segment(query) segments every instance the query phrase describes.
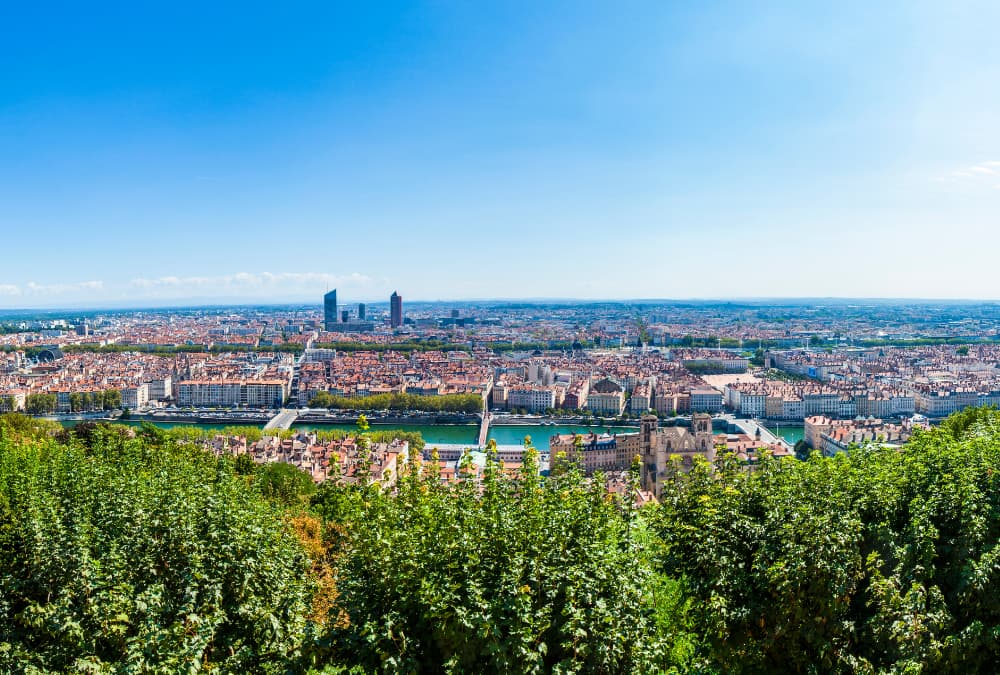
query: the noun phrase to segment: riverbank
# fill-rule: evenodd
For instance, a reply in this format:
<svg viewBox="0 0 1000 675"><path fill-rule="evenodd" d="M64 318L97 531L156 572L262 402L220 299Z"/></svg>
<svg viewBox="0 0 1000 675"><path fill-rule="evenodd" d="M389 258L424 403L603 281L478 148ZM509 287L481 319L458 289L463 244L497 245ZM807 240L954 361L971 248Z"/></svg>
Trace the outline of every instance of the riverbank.
<svg viewBox="0 0 1000 675"><path fill-rule="evenodd" d="M332 426L349 424L353 426L363 413L370 424L389 425L478 425L481 420L480 414L455 413L352 411L330 411L311 410L298 413L296 425ZM129 419L133 421L147 421L157 423L196 424L227 424L232 425L265 424L278 412L270 411L160 411L147 413L132 413ZM491 426L568 426L591 427L615 426L638 427L638 420L608 417L520 415L498 414L492 413L490 422ZM62 416L55 419L80 419L75 416L71 417ZM661 424L673 424L673 420L661 420ZM91 419L112 419L106 416Z"/></svg>
<svg viewBox="0 0 1000 675"><path fill-rule="evenodd" d="M347 424L354 424L362 413L371 424L477 424L481 421L479 414L411 412L392 411L383 413L374 411L321 411L312 410L305 412L300 412L297 419L296 424L332 425Z"/></svg>
<svg viewBox="0 0 1000 675"><path fill-rule="evenodd" d="M522 445L526 436L530 436L534 444L540 449L547 450L550 435L561 434L600 432L617 433L635 433L638 428L609 425L594 426L522 424L491 426L487 439L495 441L499 446ZM477 445L479 430L478 424L390 424L372 423L371 431L390 431L419 432L428 446L443 445L460 445L473 448ZM162 421L104 419L100 420L64 419L59 421L63 426L70 427L85 421L98 421L137 427L145 423L167 429L174 427L195 428L219 433L228 428L246 426L261 429L262 424L176 422ZM294 424L291 430L300 432L341 430L351 432L357 429L353 419L350 423L313 425L307 424Z"/></svg>

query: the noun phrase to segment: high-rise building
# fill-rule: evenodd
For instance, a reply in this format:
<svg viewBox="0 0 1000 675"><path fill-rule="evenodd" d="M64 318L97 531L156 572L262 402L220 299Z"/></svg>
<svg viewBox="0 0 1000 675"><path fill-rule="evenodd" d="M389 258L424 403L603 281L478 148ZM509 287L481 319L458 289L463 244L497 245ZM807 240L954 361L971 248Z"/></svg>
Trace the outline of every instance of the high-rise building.
<svg viewBox="0 0 1000 675"><path fill-rule="evenodd" d="M349 310L346 309L341 311L341 319L342 323L348 323L350 319L350 314Z"/></svg>
<svg viewBox="0 0 1000 675"><path fill-rule="evenodd" d="M363 303L358 303L358 321L365 321L366 317L366 305Z"/></svg>
<svg viewBox="0 0 1000 675"><path fill-rule="evenodd" d="M402 297L395 291L390 298L390 326L393 328L397 328L403 325L403 318Z"/></svg>
<svg viewBox="0 0 1000 675"><path fill-rule="evenodd" d="M337 291L334 289L324 295L324 328L327 332L336 330L336 325L338 320L337 309Z"/></svg>

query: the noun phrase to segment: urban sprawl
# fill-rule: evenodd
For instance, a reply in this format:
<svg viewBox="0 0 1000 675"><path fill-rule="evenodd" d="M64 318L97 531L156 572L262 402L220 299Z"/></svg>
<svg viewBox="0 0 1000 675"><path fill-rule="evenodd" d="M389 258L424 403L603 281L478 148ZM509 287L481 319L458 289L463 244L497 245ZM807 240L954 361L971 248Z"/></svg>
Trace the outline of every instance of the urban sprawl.
<svg viewBox="0 0 1000 675"><path fill-rule="evenodd" d="M724 447L751 468L761 453L790 454L794 449L767 430L774 423L803 426L805 446L829 455L864 442L903 443L913 431L968 406L1000 405L1000 306L987 304L820 301L773 303L414 303L406 308L397 292L385 303L339 305L335 289L317 306L209 308L63 313L11 313L0 320L0 410L72 419L99 418L267 423L261 440L219 436L205 441L216 453L249 454L258 462L287 461L307 470L316 480L350 480L360 458L374 467L373 478L388 483L409 451L407 440L391 439L360 448L356 436L322 440L314 433L290 429L295 421L326 422L353 420L363 413L373 421L425 420L432 423L474 421L484 427L477 452L484 450L487 425L566 422L596 426L591 434L553 434L543 452L546 467L558 457L578 461L586 471L625 471L637 455L643 463L643 487L652 497L675 456L685 468L699 455L711 460ZM437 448L443 478L458 476L463 450ZM520 466L524 448L503 447L500 458L512 468ZM614 434L600 425L631 425ZM424 461L436 451L424 448Z"/></svg>

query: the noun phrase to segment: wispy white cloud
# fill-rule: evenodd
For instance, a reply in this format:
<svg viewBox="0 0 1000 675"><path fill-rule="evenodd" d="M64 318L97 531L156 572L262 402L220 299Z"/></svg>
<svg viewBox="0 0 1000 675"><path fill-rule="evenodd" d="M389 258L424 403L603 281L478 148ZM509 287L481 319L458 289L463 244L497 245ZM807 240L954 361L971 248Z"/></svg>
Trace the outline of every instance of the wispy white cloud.
<svg viewBox="0 0 1000 675"><path fill-rule="evenodd" d="M938 182L974 182L986 180L995 180L1000 174L1000 160L986 160L973 165L959 168L935 179Z"/></svg>
<svg viewBox="0 0 1000 675"><path fill-rule="evenodd" d="M187 277L167 276L152 278L136 278L131 280L130 284L133 288L174 293L188 292L198 294L207 290L226 293L268 295L282 293L315 292L335 287L361 288L373 285L374 280L370 277L356 272L346 275L312 272L262 272L256 273L241 272L233 274L214 276L191 276Z"/></svg>
<svg viewBox="0 0 1000 675"><path fill-rule="evenodd" d="M204 276L186 276L170 275L109 282L98 280L48 284L31 281L12 283L0 283L0 296L6 305L45 304L71 302L121 302L151 300L243 298L249 300L285 299L319 297L330 288L344 289L348 294L361 297L376 297L386 292L389 283L387 279L375 278L356 272L342 275L318 272L240 272L231 274Z"/></svg>
<svg viewBox="0 0 1000 675"><path fill-rule="evenodd" d="M81 282L69 283L40 284L33 281L29 281L23 284L16 284L6 283L0 284L0 296L19 298L29 301L36 299L54 298L85 295L102 292L105 288L104 281L90 280Z"/></svg>
<svg viewBox="0 0 1000 675"><path fill-rule="evenodd" d="M27 282L23 288L24 295L43 296L53 296L64 295L82 292L89 292L100 291L104 289L105 285L103 281L93 280L70 283L40 284L33 281Z"/></svg>

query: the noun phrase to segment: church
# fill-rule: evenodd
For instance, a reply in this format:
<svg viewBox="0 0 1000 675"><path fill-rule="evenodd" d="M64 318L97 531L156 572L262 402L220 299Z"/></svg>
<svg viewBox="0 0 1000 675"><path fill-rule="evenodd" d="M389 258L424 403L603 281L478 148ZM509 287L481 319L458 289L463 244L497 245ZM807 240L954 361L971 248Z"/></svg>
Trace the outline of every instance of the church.
<svg viewBox="0 0 1000 675"><path fill-rule="evenodd" d="M700 456L711 462L715 459L715 439L711 416L706 414L694 414L689 427L673 426L660 428L656 416L648 415L641 419L639 432L623 434L594 433L586 434L559 434L551 436L549 445L551 461L571 460L578 462L588 475L597 471L619 471L629 469L637 456L642 464L641 487L659 498L667 467L675 456L679 457L682 470L687 471L693 466L695 456Z"/></svg>

